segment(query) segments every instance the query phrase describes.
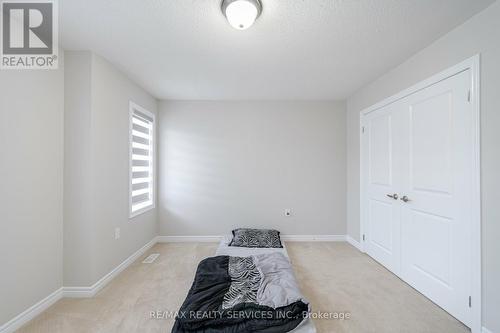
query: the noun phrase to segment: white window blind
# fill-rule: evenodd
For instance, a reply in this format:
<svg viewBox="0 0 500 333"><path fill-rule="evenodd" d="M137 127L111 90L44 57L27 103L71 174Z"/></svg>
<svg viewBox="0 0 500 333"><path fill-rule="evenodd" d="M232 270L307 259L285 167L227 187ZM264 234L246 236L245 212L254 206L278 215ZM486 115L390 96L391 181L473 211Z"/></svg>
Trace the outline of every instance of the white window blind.
<svg viewBox="0 0 500 333"><path fill-rule="evenodd" d="M129 196L130 218L154 207L154 124L154 115L146 110L131 102L130 107L130 173Z"/></svg>

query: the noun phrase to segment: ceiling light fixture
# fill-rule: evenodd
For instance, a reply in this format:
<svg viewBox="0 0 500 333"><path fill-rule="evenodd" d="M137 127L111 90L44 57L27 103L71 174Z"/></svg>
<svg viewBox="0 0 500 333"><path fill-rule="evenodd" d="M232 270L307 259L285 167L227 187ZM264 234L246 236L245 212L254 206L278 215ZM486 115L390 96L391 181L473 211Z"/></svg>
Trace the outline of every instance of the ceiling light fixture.
<svg viewBox="0 0 500 333"><path fill-rule="evenodd" d="M244 30L250 27L260 15L262 11L262 6L260 0L223 0L221 6L223 14L225 15L230 25L239 30Z"/></svg>

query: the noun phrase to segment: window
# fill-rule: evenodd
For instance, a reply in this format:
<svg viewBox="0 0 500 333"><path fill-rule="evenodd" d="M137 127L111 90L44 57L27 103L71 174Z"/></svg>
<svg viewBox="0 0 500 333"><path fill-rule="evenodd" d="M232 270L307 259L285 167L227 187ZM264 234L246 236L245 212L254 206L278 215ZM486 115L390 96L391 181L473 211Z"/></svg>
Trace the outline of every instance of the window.
<svg viewBox="0 0 500 333"><path fill-rule="evenodd" d="M133 217L150 209L154 208L154 141L155 135L154 131L155 125L155 119L152 113L135 104L130 101L130 126L129 151L130 159L129 202L129 216Z"/></svg>

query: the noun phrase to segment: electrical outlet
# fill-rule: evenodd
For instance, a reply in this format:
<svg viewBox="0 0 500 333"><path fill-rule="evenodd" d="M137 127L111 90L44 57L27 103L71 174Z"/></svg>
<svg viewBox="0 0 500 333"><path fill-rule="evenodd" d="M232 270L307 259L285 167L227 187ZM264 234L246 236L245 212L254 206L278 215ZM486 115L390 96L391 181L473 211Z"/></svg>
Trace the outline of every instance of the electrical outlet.
<svg viewBox="0 0 500 333"><path fill-rule="evenodd" d="M116 240L120 238L120 228L118 227L116 228L115 229L115 240Z"/></svg>
<svg viewBox="0 0 500 333"><path fill-rule="evenodd" d="M290 217L291 215L291 209L285 209L284 212L285 217Z"/></svg>

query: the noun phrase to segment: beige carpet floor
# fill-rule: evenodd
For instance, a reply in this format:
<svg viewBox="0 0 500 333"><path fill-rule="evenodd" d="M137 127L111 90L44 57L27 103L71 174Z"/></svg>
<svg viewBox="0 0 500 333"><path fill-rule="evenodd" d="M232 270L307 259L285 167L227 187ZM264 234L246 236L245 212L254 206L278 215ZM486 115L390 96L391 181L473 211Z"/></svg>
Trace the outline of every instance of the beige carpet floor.
<svg viewBox="0 0 500 333"><path fill-rule="evenodd" d="M327 313L349 313L349 319L320 319L314 321L319 332L329 333L338 332L375 332L379 333L402 332L470 332L466 327L370 258L346 243L286 243L302 291L312 304L313 311ZM161 253L160 257L152 264L141 264L142 258L124 271L93 298L87 299L62 299L17 332L59 333L96 332L102 333L125 332L170 332L173 323L173 319L150 319L151 311L169 312L178 310L185 297L190 286L198 263L201 259L213 255L217 245L209 243L173 243L155 245L148 253Z"/></svg>

